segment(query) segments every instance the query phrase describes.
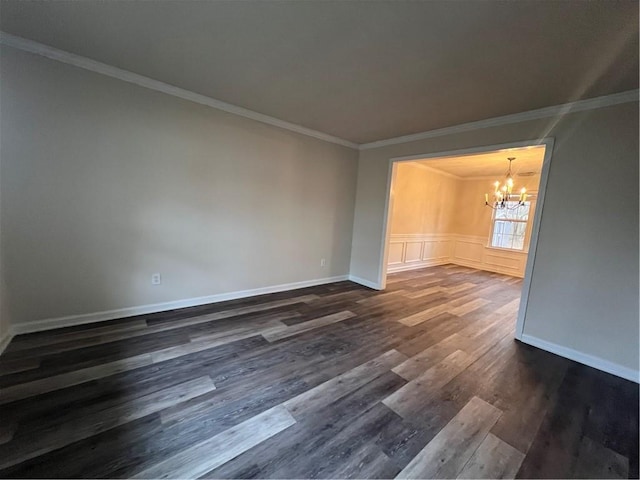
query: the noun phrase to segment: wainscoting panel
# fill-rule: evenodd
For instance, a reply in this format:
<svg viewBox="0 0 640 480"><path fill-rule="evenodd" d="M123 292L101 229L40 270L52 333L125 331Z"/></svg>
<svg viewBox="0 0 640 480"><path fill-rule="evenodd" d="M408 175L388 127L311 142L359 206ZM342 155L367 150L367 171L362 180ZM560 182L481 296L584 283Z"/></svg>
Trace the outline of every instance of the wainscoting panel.
<svg viewBox="0 0 640 480"><path fill-rule="evenodd" d="M474 237L468 237L471 239L465 238L454 238L455 245L454 250L454 258L458 259L462 261L477 263L482 261L484 246L482 243L475 241Z"/></svg>
<svg viewBox="0 0 640 480"><path fill-rule="evenodd" d="M453 242L448 238L439 238L441 239L426 240L422 243L424 244L422 260L432 260L449 261L451 255Z"/></svg>
<svg viewBox="0 0 640 480"><path fill-rule="evenodd" d="M413 263L422 261L422 256L423 242L419 241L411 241L405 243L405 258L404 263Z"/></svg>
<svg viewBox="0 0 640 480"><path fill-rule="evenodd" d="M389 249L388 269L389 273L451 263L478 269L500 273L523 278L528 253L488 247L488 239L484 237L470 236L451 234L397 234L391 235Z"/></svg>
<svg viewBox="0 0 640 480"><path fill-rule="evenodd" d="M388 262L389 266L396 265L402 265L404 260L404 250L405 244L401 242L390 241L389 248Z"/></svg>
<svg viewBox="0 0 640 480"><path fill-rule="evenodd" d="M389 248L388 273L450 263L451 249L451 240L449 235L439 235L410 234L406 235L391 235Z"/></svg>
<svg viewBox="0 0 640 480"><path fill-rule="evenodd" d="M527 253L511 250L488 247L488 237L454 235L455 248L450 263L513 276L522 278L524 275L527 257Z"/></svg>
<svg viewBox="0 0 640 480"><path fill-rule="evenodd" d="M485 253L484 262L497 268L502 268L517 271L520 266L520 262L518 258L507 257L504 253L500 254Z"/></svg>

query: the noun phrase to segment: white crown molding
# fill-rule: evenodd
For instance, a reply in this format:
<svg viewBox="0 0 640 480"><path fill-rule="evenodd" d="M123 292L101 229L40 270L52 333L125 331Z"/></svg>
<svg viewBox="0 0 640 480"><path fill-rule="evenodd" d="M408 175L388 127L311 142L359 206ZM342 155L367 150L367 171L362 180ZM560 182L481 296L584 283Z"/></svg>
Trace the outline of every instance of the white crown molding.
<svg viewBox="0 0 640 480"><path fill-rule="evenodd" d="M193 92L125 70L78 55L52 47L37 42L0 31L0 44L8 46L101 74L180 98L250 119L325 141L358 150L358 144L321 132L288 122L244 108Z"/></svg>
<svg viewBox="0 0 640 480"><path fill-rule="evenodd" d="M154 304L136 306L112 310L38 320L18 323L11 326L11 335L17 335L86 324L166 311L250 297L267 294L294 290L314 286L348 280L348 275L336 276L297 282L219 294Z"/></svg>
<svg viewBox="0 0 640 480"><path fill-rule="evenodd" d="M360 144L282 120L190 91L94 60L4 32L0 31L0 44L5 45L104 75L223 111L325 141L358 150L366 150L485 128L556 116L631 102L638 102L640 94L639 89L562 104L524 112L497 117L461 124L409 135Z"/></svg>
<svg viewBox="0 0 640 480"><path fill-rule="evenodd" d="M543 118L554 117L576 112L601 108L624 103L635 102L639 101L640 90L636 89L615 94L602 96L524 112L486 119L428 131L404 136L366 143L358 145L360 150L364 150L377 148L459 133L485 128L516 123Z"/></svg>

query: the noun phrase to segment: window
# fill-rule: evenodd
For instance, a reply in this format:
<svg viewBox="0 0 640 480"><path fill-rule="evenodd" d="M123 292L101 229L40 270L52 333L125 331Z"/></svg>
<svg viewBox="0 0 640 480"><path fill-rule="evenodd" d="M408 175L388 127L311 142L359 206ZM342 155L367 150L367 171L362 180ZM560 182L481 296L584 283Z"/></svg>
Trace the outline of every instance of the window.
<svg viewBox="0 0 640 480"><path fill-rule="evenodd" d="M519 250L524 250L525 239L529 217L531 202L526 202L519 207L517 201L506 202L507 208L494 210L491 240L491 247Z"/></svg>

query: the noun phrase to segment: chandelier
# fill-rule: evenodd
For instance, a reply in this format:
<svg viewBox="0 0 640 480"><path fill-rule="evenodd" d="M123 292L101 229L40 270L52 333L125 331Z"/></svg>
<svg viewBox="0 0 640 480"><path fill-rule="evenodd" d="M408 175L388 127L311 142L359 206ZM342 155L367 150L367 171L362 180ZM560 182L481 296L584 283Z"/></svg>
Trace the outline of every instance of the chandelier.
<svg viewBox="0 0 640 480"><path fill-rule="evenodd" d="M514 183L511 168L512 161L515 160L515 157L508 157L509 165L504 183L501 185L500 181L496 181L494 184L495 189L492 195L491 202L489 202L489 194L485 193L485 205L493 209L515 209L525 204L527 196L525 187L521 189L519 194L512 194ZM508 202L515 202L512 206L508 206Z"/></svg>

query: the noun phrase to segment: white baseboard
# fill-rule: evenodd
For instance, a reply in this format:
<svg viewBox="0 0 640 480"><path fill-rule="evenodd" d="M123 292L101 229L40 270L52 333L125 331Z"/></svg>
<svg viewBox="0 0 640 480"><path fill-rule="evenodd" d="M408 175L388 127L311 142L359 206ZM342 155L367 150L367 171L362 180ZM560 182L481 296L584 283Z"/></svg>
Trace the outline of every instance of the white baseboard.
<svg viewBox="0 0 640 480"><path fill-rule="evenodd" d="M477 262L462 260L458 258L452 258L449 263L461 266L490 272L520 278L524 278L524 274L521 272L515 272L511 270L507 270L502 268L489 266L480 262Z"/></svg>
<svg viewBox="0 0 640 480"><path fill-rule="evenodd" d="M524 343L561 356L577 362L614 375L640 384L640 372L603 359L598 357L583 353L570 348L566 347L534 337L529 335L523 334L520 340Z"/></svg>
<svg viewBox="0 0 640 480"><path fill-rule="evenodd" d="M491 267L479 262L466 261L453 257L434 261L418 262L409 264L389 265L386 272L389 274L425 268L430 267L450 264L501 274L519 278L523 278L523 275L504 269Z"/></svg>
<svg viewBox="0 0 640 480"><path fill-rule="evenodd" d="M349 275L348 280L352 281L353 282L367 287L373 289L377 290L381 290L381 286L377 283L352 275Z"/></svg>
<svg viewBox="0 0 640 480"><path fill-rule="evenodd" d="M8 332L4 337L0 338L0 355L1 355L10 342L12 338L12 335Z"/></svg>
<svg viewBox="0 0 640 480"><path fill-rule="evenodd" d="M341 281L349 279L347 275L337 276L252 289L174 301L84 314L46 319L16 324L12 325L11 334L16 335L104 321L189 307L273 293L303 288Z"/></svg>
<svg viewBox="0 0 640 480"><path fill-rule="evenodd" d="M443 265L451 263L450 258L445 258L447 259L431 260L411 263L407 263L396 265L389 265L387 269L387 273L395 273L405 271L420 269L428 267Z"/></svg>

